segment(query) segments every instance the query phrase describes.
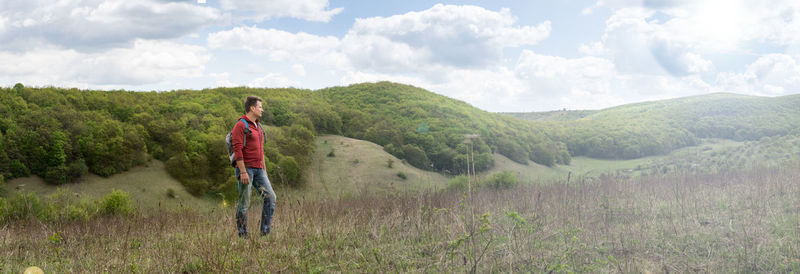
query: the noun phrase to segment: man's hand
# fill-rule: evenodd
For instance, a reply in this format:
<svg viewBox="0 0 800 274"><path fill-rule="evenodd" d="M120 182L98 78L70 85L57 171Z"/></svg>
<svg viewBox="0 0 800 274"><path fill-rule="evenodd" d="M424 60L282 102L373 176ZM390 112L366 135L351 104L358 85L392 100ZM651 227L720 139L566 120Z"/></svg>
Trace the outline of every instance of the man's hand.
<svg viewBox="0 0 800 274"><path fill-rule="evenodd" d="M247 172L241 172L240 170L240 182L244 185L248 185L250 182L250 178Z"/></svg>
<svg viewBox="0 0 800 274"><path fill-rule="evenodd" d="M247 170L242 159L240 159L236 161L237 167L240 172L240 177L239 179L242 184L247 185L250 183L250 178L247 172Z"/></svg>

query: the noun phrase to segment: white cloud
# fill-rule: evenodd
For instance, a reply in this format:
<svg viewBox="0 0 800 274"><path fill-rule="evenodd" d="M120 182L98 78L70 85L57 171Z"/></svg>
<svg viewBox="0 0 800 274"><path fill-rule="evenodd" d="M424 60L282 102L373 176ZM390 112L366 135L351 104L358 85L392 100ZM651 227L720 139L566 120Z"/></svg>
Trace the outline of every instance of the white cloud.
<svg viewBox="0 0 800 274"><path fill-rule="evenodd" d="M210 75L214 80L214 86L217 87L233 87L238 85L234 83L229 80L230 76L230 73L226 72L222 72L224 73L209 73L209 77Z"/></svg>
<svg viewBox="0 0 800 274"><path fill-rule="evenodd" d="M52 45L84 51L100 51L114 47L128 47L137 39L168 39L180 37L208 25L224 21L225 17L216 9L183 2L162 2L150 0L134 1L110 0L58 1L32 0L34 1L0 1L0 17L5 18L12 23L5 26L5 31L0 31L1 49L20 51L38 47Z"/></svg>
<svg viewBox="0 0 800 274"><path fill-rule="evenodd" d="M540 55L525 49L520 56L515 69L517 77L525 81L528 88L528 97L539 98L539 102L533 102L538 109L553 109L563 105L596 107L600 105L609 104L608 99L596 100L597 97L608 97L613 92L621 92L616 88L620 87L619 83L624 80L618 76L614 65L610 60L596 57L586 57L571 59L555 56Z"/></svg>
<svg viewBox="0 0 800 274"><path fill-rule="evenodd" d="M245 66L239 71L245 74L252 75L258 75L266 73L266 69L263 67L259 65L255 64L249 64Z"/></svg>
<svg viewBox="0 0 800 274"><path fill-rule="evenodd" d="M128 85L132 86L167 82L175 78L194 78L202 76L210 56L203 47L164 42L141 40L136 40L132 48L112 49L104 52L84 53L69 49L46 48L36 49L22 53L0 51L0 64L18 64L14 66L0 66L0 82L21 82L37 85L87 86L99 87L109 85L124 86Z"/></svg>
<svg viewBox="0 0 800 274"><path fill-rule="evenodd" d="M298 76L306 76L306 74L305 67L301 64L293 64L291 70Z"/></svg>
<svg viewBox="0 0 800 274"><path fill-rule="evenodd" d="M386 17L359 18L342 40L342 52L349 57L353 65L360 69L366 69L381 73L387 73L417 70L421 67L441 66L455 68L480 68L495 65L502 60L503 48L533 45L548 37L551 29L549 20L537 26L515 26L516 18L512 16L510 10L506 9L496 12L473 6L455 6L438 4L431 8L420 12L414 12Z"/></svg>
<svg viewBox="0 0 800 274"><path fill-rule="evenodd" d="M292 80L281 74L275 73L269 73L263 77L257 78L250 82L247 86L252 87L266 87L273 88L296 87L300 87L300 83Z"/></svg>
<svg viewBox="0 0 800 274"><path fill-rule="evenodd" d="M662 35L670 40L679 41L695 47L710 51L736 51L746 47L749 41L774 42L785 45L797 44L800 40L796 34L800 31L800 2L793 0L752 1L746 0L712 0L696 1L674 0L614 1L604 1L600 0L594 7L603 6L614 9L617 14L633 8L648 12L647 22L662 29Z"/></svg>
<svg viewBox="0 0 800 274"><path fill-rule="evenodd" d="M595 56L600 56L608 54L607 50L603 44L604 43L598 42L594 42L587 45L588 44L582 44L579 48L579 52L586 55Z"/></svg>
<svg viewBox="0 0 800 274"><path fill-rule="evenodd" d="M271 61L295 61L308 62L319 61L326 58L334 58L339 42L338 38L331 36L318 36L302 32L297 34L275 29L262 29L254 26L249 28L245 26L209 34L207 40L209 48L238 49L243 49L258 55L267 55Z"/></svg>
<svg viewBox="0 0 800 274"><path fill-rule="evenodd" d="M720 73L717 80L722 91L772 96L779 95L786 95L792 93L796 93L800 91L800 66L797 59L785 54L769 54L761 57L747 67L745 71L741 73L729 72Z"/></svg>
<svg viewBox="0 0 800 274"><path fill-rule="evenodd" d="M332 9L328 9L328 0L273 0L269 1L257 0L221 0L220 3L223 9L236 12L237 18L253 19L257 21L279 17L291 17L311 21L329 22L333 16L343 11L341 7Z"/></svg>

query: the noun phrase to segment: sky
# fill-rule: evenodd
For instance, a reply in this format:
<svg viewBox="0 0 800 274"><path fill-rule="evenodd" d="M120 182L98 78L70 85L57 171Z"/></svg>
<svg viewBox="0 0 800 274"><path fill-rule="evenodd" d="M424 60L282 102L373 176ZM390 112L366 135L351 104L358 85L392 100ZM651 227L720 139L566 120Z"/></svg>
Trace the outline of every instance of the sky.
<svg viewBox="0 0 800 274"><path fill-rule="evenodd" d="M24 85L107 90L163 91L237 86L318 89L364 82L389 81L413 85L462 101L491 112L517 112L605 108L628 103L721 92L766 96L779 96L800 93L800 1L792 0L545 0L445 1L301 0L1 0L0 5L0 86Z"/></svg>

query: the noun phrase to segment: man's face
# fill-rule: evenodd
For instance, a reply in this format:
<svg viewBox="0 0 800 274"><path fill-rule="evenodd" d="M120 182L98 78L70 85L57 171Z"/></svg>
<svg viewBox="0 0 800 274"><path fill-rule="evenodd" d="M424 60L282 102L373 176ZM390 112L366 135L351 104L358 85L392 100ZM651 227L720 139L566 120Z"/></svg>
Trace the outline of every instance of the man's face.
<svg viewBox="0 0 800 274"><path fill-rule="evenodd" d="M255 106L254 106L251 108L253 112L256 116L260 118L261 117L263 112L262 103L261 101L257 101Z"/></svg>

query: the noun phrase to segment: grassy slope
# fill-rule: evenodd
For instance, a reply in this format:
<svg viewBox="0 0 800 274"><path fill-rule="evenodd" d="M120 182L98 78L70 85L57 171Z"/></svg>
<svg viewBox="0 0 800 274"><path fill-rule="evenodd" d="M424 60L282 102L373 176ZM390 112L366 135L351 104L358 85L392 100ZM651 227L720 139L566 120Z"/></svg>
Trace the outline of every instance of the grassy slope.
<svg viewBox="0 0 800 274"><path fill-rule="evenodd" d="M419 191L441 189L446 185L447 178L439 173L420 170L385 152L381 146L370 142L334 135L325 135L317 137L308 184L302 191L311 196L346 197L357 195L371 194L384 195L400 192ZM406 175L406 179L402 179L397 175L401 172ZM328 154L333 150L335 155L329 158ZM388 160L392 160L392 168L388 167Z"/></svg>
<svg viewBox="0 0 800 274"><path fill-rule="evenodd" d="M55 193L59 187L80 197L89 197L93 199L98 199L108 194L113 190L122 190L130 194L137 206L146 210L169 209L177 209L184 207L204 210L214 205L205 199L197 198L189 194L181 184L167 173L164 167L164 163L154 159L146 166L139 166L125 172L105 178L92 174L85 176L80 182L58 186L47 185L39 176L13 179L7 182L8 193L19 191L33 192L42 197ZM166 193L168 188L175 189L176 198L169 198Z"/></svg>

